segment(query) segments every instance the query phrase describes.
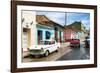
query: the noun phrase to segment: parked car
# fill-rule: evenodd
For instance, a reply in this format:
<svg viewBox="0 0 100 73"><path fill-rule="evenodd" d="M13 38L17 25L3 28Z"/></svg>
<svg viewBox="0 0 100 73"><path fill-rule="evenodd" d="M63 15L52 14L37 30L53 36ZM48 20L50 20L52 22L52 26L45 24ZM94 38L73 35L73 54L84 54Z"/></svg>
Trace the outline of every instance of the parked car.
<svg viewBox="0 0 100 73"><path fill-rule="evenodd" d="M59 47L60 49L60 43L55 42L57 41L46 40L45 41L41 41L40 44L41 45L32 45L29 49L30 54L33 55L40 55L47 56L51 53L55 51L57 52L58 50Z"/></svg>
<svg viewBox="0 0 100 73"><path fill-rule="evenodd" d="M90 37L86 37L85 40L85 48L89 48L90 46Z"/></svg>
<svg viewBox="0 0 100 73"><path fill-rule="evenodd" d="M70 41L70 46L73 47L80 47L80 40L78 39L73 39L71 40Z"/></svg>
<svg viewBox="0 0 100 73"><path fill-rule="evenodd" d="M71 39L65 39L65 42L71 42L73 40Z"/></svg>

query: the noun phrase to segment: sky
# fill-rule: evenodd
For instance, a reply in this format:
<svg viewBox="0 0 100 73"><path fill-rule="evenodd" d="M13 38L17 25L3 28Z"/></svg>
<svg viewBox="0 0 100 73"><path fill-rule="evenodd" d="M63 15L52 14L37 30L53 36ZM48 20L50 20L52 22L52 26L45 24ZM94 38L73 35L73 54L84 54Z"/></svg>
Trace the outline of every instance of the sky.
<svg viewBox="0 0 100 73"><path fill-rule="evenodd" d="M88 30L90 27L90 14L88 13L82 13L68 12L64 13L66 12L52 12L46 11L48 12L44 11L46 12L42 11L39 11L38 10L37 15L44 15L51 20L57 23L58 23L63 26L65 25L69 25L76 21L81 21Z"/></svg>
<svg viewBox="0 0 100 73"><path fill-rule="evenodd" d="M88 30L90 27L90 14L88 13L77 13L73 12L75 13L67 13L67 22L66 20L67 24L65 25L68 25L76 21L81 21L84 25L84 27L85 25Z"/></svg>
<svg viewBox="0 0 100 73"><path fill-rule="evenodd" d="M62 25L65 25L65 13L63 12L37 12L37 15L44 15L51 20L58 23Z"/></svg>

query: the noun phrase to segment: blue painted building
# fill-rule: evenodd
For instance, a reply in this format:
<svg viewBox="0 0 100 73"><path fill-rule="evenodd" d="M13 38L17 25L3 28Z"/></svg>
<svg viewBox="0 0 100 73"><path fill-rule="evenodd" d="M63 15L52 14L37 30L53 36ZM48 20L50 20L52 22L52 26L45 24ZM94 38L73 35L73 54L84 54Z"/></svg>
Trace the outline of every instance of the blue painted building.
<svg viewBox="0 0 100 73"><path fill-rule="evenodd" d="M50 27L38 24L37 27L37 36L38 34L37 38L38 36L37 41L40 42L42 40L54 39L54 28L52 27Z"/></svg>
<svg viewBox="0 0 100 73"><path fill-rule="evenodd" d="M37 15L36 22L37 20L37 38L38 44L39 44L41 40L49 40L47 39L56 40L58 42L62 42L63 40L63 27L60 25L52 21L45 16L43 15Z"/></svg>

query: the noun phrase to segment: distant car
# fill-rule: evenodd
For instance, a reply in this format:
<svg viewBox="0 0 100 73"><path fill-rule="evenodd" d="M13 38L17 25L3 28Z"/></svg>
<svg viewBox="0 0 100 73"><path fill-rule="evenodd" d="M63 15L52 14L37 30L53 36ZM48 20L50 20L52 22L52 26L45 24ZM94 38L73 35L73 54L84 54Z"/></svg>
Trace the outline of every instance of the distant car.
<svg viewBox="0 0 100 73"><path fill-rule="evenodd" d="M89 48L90 46L90 37L86 37L85 42L85 48Z"/></svg>
<svg viewBox="0 0 100 73"><path fill-rule="evenodd" d="M78 39L71 39L70 42L70 46L73 47L80 47L80 40Z"/></svg>
<svg viewBox="0 0 100 73"><path fill-rule="evenodd" d="M39 55L48 56L49 54L55 51L57 52L58 50L59 47L60 49L60 43L55 42L57 41L46 40L45 41L41 41L40 44L41 45L32 45L29 49L29 51L31 55L36 55L34 56Z"/></svg>

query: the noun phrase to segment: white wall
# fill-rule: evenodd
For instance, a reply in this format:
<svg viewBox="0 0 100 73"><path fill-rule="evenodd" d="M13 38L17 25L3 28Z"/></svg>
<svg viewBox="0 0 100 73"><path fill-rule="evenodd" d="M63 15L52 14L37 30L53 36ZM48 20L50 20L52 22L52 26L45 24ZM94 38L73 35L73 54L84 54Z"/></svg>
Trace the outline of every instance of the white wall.
<svg viewBox="0 0 100 73"><path fill-rule="evenodd" d="M10 73L10 52L11 54L10 49L10 44L11 46L10 42L11 38L10 40L10 28L11 30L10 23L10 0L2 0L0 3L0 10L1 8L0 13L0 73ZM56 73L54 72L59 73L99 73L100 71L100 66L98 65L98 68L93 68L75 69L61 70L49 71L31 72L29 73ZM84 4L94 5L98 4L100 0L96 1L98 0L33 0L36 1L43 1L56 2L69 3ZM98 59L98 63L99 65L100 63L100 52L99 54L100 50L100 46L98 46L98 57L99 55ZM100 25L98 25L98 31L100 31ZM99 7L98 13L100 13L100 4ZM99 16L98 19L100 19L100 14L97 15ZM100 33L98 33L98 37L100 37ZM100 21L97 23L100 24ZM100 38L97 39L100 40ZM98 43L100 43L99 41Z"/></svg>
<svg viewBox="0 0 100 73"><path fill-rule="evenodd" d="M36 12L33 12L33 11L22 11L22 20L24 18L24 22L22 23L22 32L23 32L23 28L27 28L27 29L30 29L30 31L28 33L30 32L29 36L28 36L28 34L27 34L28 38L30 38L29 40L32 40L30 41L30 46L33 45L37 44L37 35L36 35L37 34L37 29L36 29ZM23 43L23 45L26 43L22 42ZM27 47L29 46L28 43L27 44L28 46ZM28 27L25 26L28 25ZM23 35L22 35L22 38L23 38ZM31 23L33 24L31 25ZM23 39L23 41L25 40ZM29 36L31 36L29 37ZM33 22L33 23L32 22ZM34 31L33 30L34 30ZM35 35L35 36L34 36ZM24 47L24 46L23 47Z"/></svg>

